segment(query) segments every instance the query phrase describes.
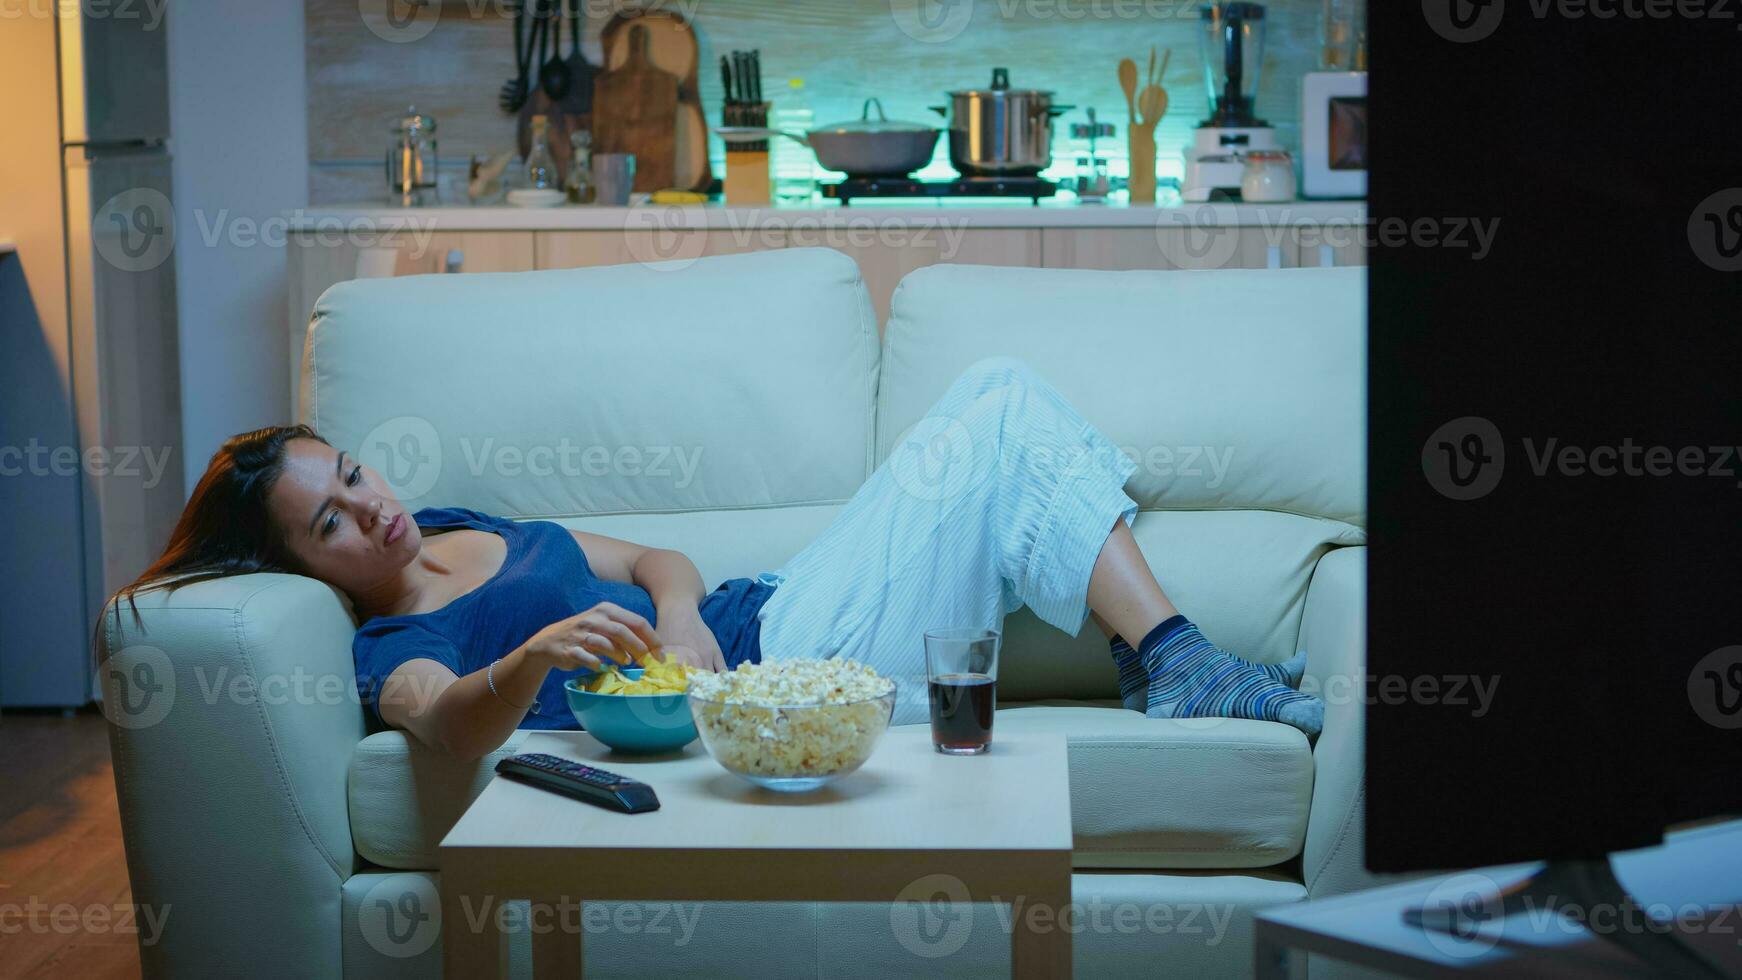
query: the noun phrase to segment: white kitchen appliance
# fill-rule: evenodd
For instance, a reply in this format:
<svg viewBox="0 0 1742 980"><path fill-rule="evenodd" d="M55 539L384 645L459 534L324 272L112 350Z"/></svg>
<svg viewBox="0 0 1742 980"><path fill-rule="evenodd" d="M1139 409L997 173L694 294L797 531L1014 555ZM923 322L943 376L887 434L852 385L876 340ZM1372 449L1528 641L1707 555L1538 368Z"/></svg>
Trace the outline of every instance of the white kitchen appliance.
<svg viewBox="0 0 1742 980"><path fill-rule="evenodd" d="M1193 141L1184 151L1184 175L1180 194L1187 202L1203 202L1218 199L1238 199L1245 168L1242 155L1248 151L1280 149L1274 129L1255 115L1255 100L1262 68L1266 8L1262 4L1243 2L1207 3L1200 8L1198 43L1212 115L1196 129Z"/></svg>
<svg viewBox="0 0 1742 980"><path fill-rule="evenodd" d="M1303 196L1315 198L1360 198L1367 194L1367 147L1366 104L1368 80L1366 72L1316 72L1303 75L1300 117L1302 185Z"/></svg>
<svg viewBox="0 0 1742 980"><path fill-rule="evenodd" d="M6 159L0 166L0 234L16 241L17 254L0 262L0 493L0 642L0 707L73 707L92 701L96 688L91 638L97 614L109 594L139 574L161 549L184 501L169 115L165 21L72 4L53 17L17 17L0 34L0 77L10 94Z"/></svg>

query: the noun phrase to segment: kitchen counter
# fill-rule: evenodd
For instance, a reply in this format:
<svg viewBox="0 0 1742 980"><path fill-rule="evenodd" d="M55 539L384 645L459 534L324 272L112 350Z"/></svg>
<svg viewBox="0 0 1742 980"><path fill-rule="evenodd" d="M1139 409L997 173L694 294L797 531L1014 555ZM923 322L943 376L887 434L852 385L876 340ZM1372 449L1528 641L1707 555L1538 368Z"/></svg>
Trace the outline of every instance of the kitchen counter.
<svg viewBox="0 0 1742 980"><path fill-rule="evenodd" d="M1270 227L1360 224L1366 220L1365 201L1298 201L1281 204L1240 204L1086 205L1069 199L1044 201L1037 206L1018 199L983 201L956 198L936 203L917 203L913 200L861 200L846 208L832 202L811 206L733 207L720 204L620 207L568 206L540 209L507 206L400 208L371 203L312 207L285 213L291 232L413 228L435 231L600 231L634 229L650 230L873 227L891 222L946 223L966 228L1146 228L1165 223L1204 227Z"/></svg>

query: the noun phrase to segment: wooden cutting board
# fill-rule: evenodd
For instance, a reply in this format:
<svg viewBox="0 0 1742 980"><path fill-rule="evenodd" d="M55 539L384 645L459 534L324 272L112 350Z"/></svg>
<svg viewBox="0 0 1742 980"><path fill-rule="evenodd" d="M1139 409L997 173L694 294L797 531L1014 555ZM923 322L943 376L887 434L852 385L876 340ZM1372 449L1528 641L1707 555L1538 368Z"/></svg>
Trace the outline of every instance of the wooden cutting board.
<svg viewBox="0 0 1742 980"><path fill-rule="evenodd" d="M675 186L679 77L654 65L648 55L649 35L646 27L637 23L630 28L627 57L620 67L606 69L596 77L593 103L594 153L633 153L637 159L633 190L650 192Z"/></svg>
<svg viewBox="0 0 1742 980"><path fill-rule="evenodd" d="M708 153L708 130L699 95L698 71L700 62L700 46L695 30L679 11L661 9L619 11L608 21L600 35L604 68L619 67L627 61L629 28L637 24L645 25L649 32L649 60L657 67L676 75L679 81L675 187L696 191L707 191L713 180Z"/></svg>

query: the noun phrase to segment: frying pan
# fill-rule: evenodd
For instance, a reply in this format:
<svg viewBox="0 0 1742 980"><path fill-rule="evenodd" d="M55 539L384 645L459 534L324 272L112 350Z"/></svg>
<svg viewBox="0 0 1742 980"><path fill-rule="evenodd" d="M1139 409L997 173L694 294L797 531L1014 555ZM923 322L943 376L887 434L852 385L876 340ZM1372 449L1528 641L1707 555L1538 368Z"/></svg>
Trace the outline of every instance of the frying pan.
<svg viewBox="0 0 1742 980"><path fill-rule="evenodd" d="M926 125L888 120L878 99L870 98L866 102L860 119L817 128L802 134L757 127L718 127L714 130L728 143L761 141L776 136L786 137L813 149L821 166L857 177L906 176L931 161L941 130ZM877 109L878 119L870 119L872 107Z"/></svg>

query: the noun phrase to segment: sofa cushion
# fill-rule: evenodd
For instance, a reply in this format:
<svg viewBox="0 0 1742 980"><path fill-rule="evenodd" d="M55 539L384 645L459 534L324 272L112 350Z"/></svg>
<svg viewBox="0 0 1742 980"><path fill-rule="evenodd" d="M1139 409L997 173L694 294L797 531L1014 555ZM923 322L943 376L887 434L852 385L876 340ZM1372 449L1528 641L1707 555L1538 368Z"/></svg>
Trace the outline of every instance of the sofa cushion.
<svg viewBox="0 0 1742 980"><path fill-rule="evenodd" d="M400 730L373 733L358 743L351 760L348 782L348 798L353 841L359 855L377 866L399 869L436 869L438 844L493 777L498 760L516 753L527 732L517 730L504 745L477 761L462 761L429 748Z"/></svg>
<svg viewBox="0 0 1742 980"><path fill-rule="evenodd" d="M1361 540L1360 529L1338 521L1261 510L1155 511L1140 511L1131 530L1147 562L1170 597L1220 648L1251 661L1271 663L1283 661L1295 654L1307 590L1318 562L1329 550ZM1117 678L1105 636L1092 625L1085 625L1074 638L1046 625L1025 608L1005 618L999 696L1010 702L1057 698L1081 700L1117 697Z"/></svg>
<svg viewBox="0 0 1742 980"><path fill-rule="evenodd" d="M1304 736L1286 725L1236 720L1152 720L1117 707L1087 703L1052 703L1000 708L994 732L1062 732L1068 734L1073 824L1077 867L1193 869L1198 868L1256 868L1278 864L1300 853L1313 781L1313 761ZM492 777L496 760L516 752L524 732L482 760L463 763L424 747L399 731L372 734L358 745L350 767L349 790L352 833L358 853L377 866L400 869L435 869L439 842Z"/></svg>
<svg viewBox="0 0 1742 980"><path fill-rule="evenodd" d="M1116 444L1131 450L1141 465L1126 488L1143 510L1272 510L1365 525L1365 269L1354 267L1317 269L1121 272L951 265L934 265L905 276L894 294L884 342L877 426L878 459L882 460L963 368L991 354L1026 359ZM1202 466L1212 450L1226 467Z"/></svg>
<svg viewBox="0 0 1742 980"><path fill-rule="evenodd" d="M1306 738L1299 730L1277 723L1231 719L1157 720L1115 707L1054 701L1001 708L994 722L994 744L999 733L1062 732L1068 736L1075 866L1082 868L1257 868L1279 864L1301 853L1313 788L1314 761Z"/></svg>
<svg viewBox="0 0 1742 980"><path fill-rule="evenodd" d="M678 263L512 273L365 279L337 283L317 301L304 355L302 411L325 437L376 467L410 506L462 506L511 517L718 510L845 501L870 473L878 358L876 325L867 292L852 259L830 249L786 249Z"/></svg>

